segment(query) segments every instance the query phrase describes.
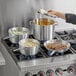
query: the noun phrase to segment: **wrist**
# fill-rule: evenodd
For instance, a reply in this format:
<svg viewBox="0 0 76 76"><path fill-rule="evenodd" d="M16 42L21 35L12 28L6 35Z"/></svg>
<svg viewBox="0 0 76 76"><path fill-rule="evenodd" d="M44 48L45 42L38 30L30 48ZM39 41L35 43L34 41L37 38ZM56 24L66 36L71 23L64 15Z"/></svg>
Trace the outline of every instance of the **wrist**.
<svg viewBox="0 0 76 76"><path fill-rule="evenodd" d="M54 14L60 18L65 19L66 19L65 14L60 12L56 12L56 14Z"/></svg>

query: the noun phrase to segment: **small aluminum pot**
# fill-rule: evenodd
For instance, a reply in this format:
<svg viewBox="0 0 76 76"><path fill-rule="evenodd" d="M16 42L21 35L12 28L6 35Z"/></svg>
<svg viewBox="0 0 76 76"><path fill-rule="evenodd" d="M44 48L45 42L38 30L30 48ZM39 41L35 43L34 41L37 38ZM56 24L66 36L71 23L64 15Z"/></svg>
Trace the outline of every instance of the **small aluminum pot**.
<svg viewBox="0 0 76 76"><path fill-rule="evenodd" d="M40 44L38 40L34 39L28 39L30 38L26 39L23 39L19 41L19 44L20 52L25 55L36 55L39 51Z"/></svg>
<svg viewBox="0 0 76 76"><path fill-rule="evenodd" d="M9 36L10 41L13 43L18 43L20 40L26 38L24 39L28 38L30 32L28 31L30 30L24 27L14 27L12 28L11 28L8 30Z"/></svg>
<svg viewBox="0 0 76 76"><path fill-rule="evenodd" d="M53 39L55 35L54 36L54 31L55 25L59 24L55 21L47 18L38 18L40 19L35 19L32 21L30 21L30 25L32 25L33 33L34 37L38 40L42 41L51 40Z"/></svg>

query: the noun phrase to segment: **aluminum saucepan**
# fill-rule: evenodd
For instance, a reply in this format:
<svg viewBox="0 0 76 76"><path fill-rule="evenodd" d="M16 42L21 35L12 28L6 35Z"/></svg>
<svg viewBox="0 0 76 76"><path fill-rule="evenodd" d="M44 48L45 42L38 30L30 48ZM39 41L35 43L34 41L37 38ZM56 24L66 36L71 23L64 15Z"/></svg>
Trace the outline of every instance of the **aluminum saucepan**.
<svg viewBox="0 0 76 76"><path fill-rule="evenodd" d="M9 38L12 43L18 43L20 40L26 38L24 39L28 38L30 32L28 28L22 27L12 27L14 28L10 28L8 31L9 35L8 39Z"/></svg>
<svg viewBox="0 0 76 76"><path fill-rule="evenodd" d="M69 42L63 40L59 40L55 39L53 40L49 40L45 42L44 43L44 47L49 51L51 51L51 55L53 55L55 52L62 53L68 50L70 47L71 46Z"/></svg>
<svg viewBox="0 0 76 76"><path fill-rule="evenodd" d="M31 21L30 22L31 26L32 24L33 33L34 37L38 40L42 41L51 40L54 38L54 31L55 25L59 24L55 21L51 19L45 18L37 18L39 19L35 19Z"/></svg>
<svg viewBox="0 0 76 76"><path fill-rule="evenodd" d="M25 55L35 55L39 52L40 42L38 40L34 39L26 38L28 39L23 39L19 41L19 44L20 52Z"/></svg>

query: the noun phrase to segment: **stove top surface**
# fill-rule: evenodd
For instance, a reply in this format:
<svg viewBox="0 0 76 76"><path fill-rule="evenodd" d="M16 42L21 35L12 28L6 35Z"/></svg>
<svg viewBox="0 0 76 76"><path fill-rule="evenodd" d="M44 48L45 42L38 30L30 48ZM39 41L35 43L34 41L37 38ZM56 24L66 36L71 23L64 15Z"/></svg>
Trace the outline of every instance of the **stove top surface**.
<svg viewBox="0 0 76 76"><path fill-rule="evenodd" d="M43 42L41 42L41 47L40 45L39 51L36 55L30 56L22 55L20 52L20 50L14 51L15 49L19 48L19 45L17 44L12 44L9 39L5 39L4 41L2 38L2 42L5 46L8 51L12 56L15 60L16 62L19 61L17 62L24 61L31 60L43 58L55 57L62 56L70 54L72 54L76 53L75 49L76 51L76 46L75 48L76 44L74 43L73 45L71 42L71 48L63 53L60 53L56 52L52 55L51 56L51 52L46 49L43 45ZM55 33L62 38L61 36L64 35L68 36L66 35L69 34L65 31L61 32L63 33L59 32L61 33L57 32ZM33 36L29 36L32 38L33 38ZM75 32L74 31L74 33L75 33ZM55 38L56 40L56 37Z"/></svg>
<svg viewBox="0 0 76 76"><path fill-rule="evenodd" d="M52 53L46 49L43 45L44 41L40 41L41 45L39 49L39 51L36 55L32 56L30 56L22 55L20 52L20 50L15 51L15 49L19 48L19 45L17 44L12 44L9 39L5 39L5 41L2 37L2 40L1 40L4 47L3 47L5 51L9 52L7 53L11 55L8 56L12 56L11 57L16 64L22 72L23 74L24 72L24 76L25 76L25 73L28 72L33 73L31 74L36 74L40 71L42 71L46 73L49 69L51 69L55 72L57 68L62 68L63 70L67 70L68 67L74 65L72 64L76 64L76 42L75 42L76 40L71 38L72 39L64 39L66 35L68 37L71 33L71 35L75 35L75 30L70 30L72 31L64 31L56 32L56 36L55 39L59 39L59 38L70 42L71 46L69 50L68 50L63 53L59 53L57 52L52 55L49 55ZM32 35L31 38L33 38ZM66 76L66 74L64 75Z"/></svg>
<svg viewBox="0 0 76 76"><path fill-rule="evenodd" d="M62 39L71 43L76 43L76 30L67 30L69 31L63 30L65 31L55 32L61 39Z"/></svg>

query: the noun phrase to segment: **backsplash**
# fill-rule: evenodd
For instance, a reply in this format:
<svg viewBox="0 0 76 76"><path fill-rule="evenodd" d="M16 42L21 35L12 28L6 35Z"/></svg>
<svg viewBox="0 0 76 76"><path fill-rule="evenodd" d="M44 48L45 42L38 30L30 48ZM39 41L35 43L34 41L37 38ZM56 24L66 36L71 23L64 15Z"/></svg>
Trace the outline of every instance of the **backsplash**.
<svg viewBox="0 0 76 76"><path fill-rule="evenodd" d="M58 0L0 0L0 24L2 25L0 25L2 28L1 32L5 35L7 35L8 30L11 26L12 28L14 24L15 27L15 25L18 26L24 26L22 25L22 21L24 18L25 27L28 27L29 25L29 20L33 20L31 19L35 18L35 11L41 8L48 10L49 9L53 9L63 12L68 12L75 13L76 12L75 8L76 10L75 4L76 6L75 2L76 4L76 0L62 0L64 1ZM58 22L58 26L56 26L56 29L61 28L63 28L63 26L72 27L76 27L71 24L66 24L64 20L56 19Z"/></svg>

